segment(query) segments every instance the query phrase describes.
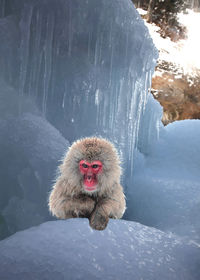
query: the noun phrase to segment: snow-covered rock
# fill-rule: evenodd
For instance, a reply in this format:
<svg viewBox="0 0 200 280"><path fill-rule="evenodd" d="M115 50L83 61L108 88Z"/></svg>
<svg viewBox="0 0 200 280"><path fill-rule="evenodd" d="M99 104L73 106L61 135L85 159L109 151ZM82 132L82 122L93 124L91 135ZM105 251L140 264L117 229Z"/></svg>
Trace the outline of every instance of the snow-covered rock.
<svg viewBox="0 0 200 280"><path fill-rule="evenodd" d="M92 280L96 279L117 280L167 280L195 280L199 279L198 254L198 249L193 245L187 245L172 236L155 229L144 226L140 224L121 220L110 220L107 228L103 231L94 231L89 227L87 219L71 219L71 220L48 222L36 227L17 233L9 238L0 242L0 279L7 280L46 280L59 280L68 279L73 280L82 279Z"/></svg>

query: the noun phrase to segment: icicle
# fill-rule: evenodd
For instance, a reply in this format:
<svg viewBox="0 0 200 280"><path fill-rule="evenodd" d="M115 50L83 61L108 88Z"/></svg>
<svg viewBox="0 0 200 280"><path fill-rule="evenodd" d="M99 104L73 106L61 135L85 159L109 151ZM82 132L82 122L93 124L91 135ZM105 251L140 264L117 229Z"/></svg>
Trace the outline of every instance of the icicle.
<svg viewBox="0 0 200 280"><path fill-rule="evenodd" d="M113 65L113 60L114 48L114 44L112 44L111 49L110 65L109 82L109 87L111 87L112 79Z"/></svg>
<svg viewBox="0 0 200 280"><path fill-rule="evenodd" d="M90 52L91 50L90 49L91 45L90 47L91 43L91 40L92 36L91 32L89 32L88 37L88 49L87 52L89 60L90 58Z"/></svg>
<svg viewBox="0 0 200 280"><path fill-rule="evenodd" d="M69 37L68 40L68 56L71 56L72 47L73 37L73 30L72 17L72 13L70 5L69 6L69 22L68 37Z"/></svg>
<svg viewBox="0 0 200 280"><path fill-rule="evenodd" d="M0 18L3 17L5 17L5 1L7 0L1 0L0 5L1 6L0 13Z"/></svg>
<svg viewBox="0 0 200 280"><path fill-rule="evenodd" d="M47 19L46 39L44 49L44 61L45 65L44 74L44 86L43 101L42 110L45 115L46 112L46 108L48 96L48 92L50 83L52 67L52 54L53 40L54 22L54 15L52 14L50 14Z"/></svg>
<svg viewBox="0 0 200 280"><path fill-rule="evenodd" d="M25 5L24 9L23 10L22 19L20 23L21 38L20 51L20 63L21 61L20 68L20 76L19 78L20 82L19 91L19 95L22 97L24 94L25 84L26 82L27 70L29 58L29 54L30 34L30 27L32 18L33 8L32 6Z"/></svg>
<svg viewBox="0 0 200 280"><path fill-rule="evenodd" d="M36 26L35 31L36 29L34 40L34 44L33 49L34 49L32 65L31 69L32 71L31 80L30 82L31 86L29 95L35 95L35 99L37 97L39 88L40 71L42 62L42 53L40 49L41 40L42 34L42 15L37 10L35 22L36 20Z"/></svg>

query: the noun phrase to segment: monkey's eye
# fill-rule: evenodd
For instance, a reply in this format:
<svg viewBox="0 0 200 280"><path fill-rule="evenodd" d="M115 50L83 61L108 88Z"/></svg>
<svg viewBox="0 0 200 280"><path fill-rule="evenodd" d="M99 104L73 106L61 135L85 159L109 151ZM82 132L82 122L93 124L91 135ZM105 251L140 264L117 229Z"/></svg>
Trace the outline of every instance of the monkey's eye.
<svg viewBox="0 0 200 280"><path fill-rule="evenodd" d="M94 164L93 166L92 164L92 168L96 169L100 166L98 164Z"/></svg>
<svg viewBox="0 0 200 280"><path fill-rule="evenodd" d="M88 168L88 165L84 163L82 165L83 168Z"/></svg>

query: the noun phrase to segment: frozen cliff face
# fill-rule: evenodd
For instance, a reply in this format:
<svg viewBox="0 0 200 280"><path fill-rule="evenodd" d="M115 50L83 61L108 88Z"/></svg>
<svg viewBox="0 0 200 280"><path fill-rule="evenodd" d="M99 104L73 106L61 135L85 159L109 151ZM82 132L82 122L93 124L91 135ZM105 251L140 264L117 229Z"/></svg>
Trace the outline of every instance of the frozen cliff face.
<svg viewBox="0 0 200 280"><path fill-rule="evenodd" d="M35 101L42 112L53 125L60 130L67 139L72 140L82 137L95 134L105 136L117 143L125 159L128 155L128 165L132 167L134 148L139 146L143 150L147 151L149 142L157 137L159 126L153 120L156 111L156 120L161 116L161 110L158 104L155 110L148 100L149 98L148 91L157 56L157 52L147 30L130 0L104 0L100 1L88 0L50 0L34 1L29 1L9 1L4 10L8 15L16 13L19 17L18 27L20 35L18 40L19 48L19 62L9 67L20 68L16 74L18 81L18 91L21 98L25 95L31 96ZM146 120L145 131L143 128L146 106L150 109ZM139 137L140 131L143 129L143 137Z"/></svg>
<svg viewBox="0 0 200 280"><path fill-rule="evenodd" d="M199 261L198 248L194 245L184 244L180 240L158 230L135 223L117 220L110 220L107 228L103 231L95 231L90 228L86 219L71 219L66 221L49 222L16 234L9 238L0 242L0 279L7 280L45 279L52 280L70 279L77 280L85 279L92 280L96 279L121 280L136 280L140 279L147 280L175 280L179 279L186 280L199 280Z"/></svg>

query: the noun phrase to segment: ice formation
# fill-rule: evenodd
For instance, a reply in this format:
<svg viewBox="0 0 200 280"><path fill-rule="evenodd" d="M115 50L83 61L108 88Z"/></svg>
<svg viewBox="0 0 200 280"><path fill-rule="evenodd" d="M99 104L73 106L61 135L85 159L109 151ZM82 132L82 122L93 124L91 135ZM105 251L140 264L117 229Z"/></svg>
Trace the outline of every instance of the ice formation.
<svg viewBox="0 0 200 280"><path fill-rule="evenodd" d="M20 14L18 41L19 48L18 63L14 63L14 69L18 66L19 72L17 78L18 89L20 97L27 95L32 97L48 120L60 130L67 139L72 140L86 135L97 134L103 134L119 144L120 148L128 154L131 161L134 147L136 147L146 104L149 98L148 90L150 86L151 77L156 61L157 53L148 32L141 19L131 2L126 0L118 1L61 0L57 1L49 0L36 1L32 0L23 5L23 0L18 4L14 1L9 1L12 8L8 12ZM149 135L149 131L157 130L156 124L152 121L150 129L145 129L145 136ZM8 64L12 73L13 62L9 60ZM156 112L159 118L159 110L151 110ZM10 21L13 22L12 15Z"/></svg>
<svg viewBox="0 0 200 280"><path fill-rule="evenodd" d="M133 179L134 152L136 148L145 153L149 152L150 144L158 138L160 125L161 107L153 99L148 91L157 57L157 52L150 37L147 29L131 1L127 0L43 0L39 1L35 0L23 1L8 0L1 2L0 35L1 42L0 49L1 85L1 105L4 109L0 123L4 128L4 132L10 140L4 137L4 141L9 143L9 147L0 147L10 154L11 158L21 158L23 147L23 142L16 142L12 134L24 132L17 138L30 139L32 146L37 145L44 147L43 143L36 137L43 137L40 133L46 125L55 129L57 135L61 134L70 141L86 136L99 135L106 137L116 144L120 152L124 169L125 179L124 184ZM54 151L49 149L50 162L44 159L45 164L37 162L38 167L27 167L29 161L34 161L35 154L33 149L29 151L26 142L22 159L25 165L18 165L18 169L14 168L14 173L11 181L7 180L11 172L9 168L4 173L2 177L4 185L1 195L0 211L8 226L10 217L9 213L13 215L13 207L18 202L20 208L27 203L22 202L26 197L27 190L31 189L35 193L39 187L47 197L54 178L54 172L49 172L48 165L56 166L59 154L64 153L64 141L59 137L61 144L56 157L50 156ZM9 155L5 152L1 158L1 166L7 161L7 167L11 162L6 160ZM11 104L8 103L7 87L12 87ZM24 130L26 126L30 126L34 118L34 131ZM52 140L50 131L45 138L51 146ZM14 124L13 129L7 132L7 126L10 122ZM46 176L46 182L41 184L41 176ZM48 156L47 147L41 155ZM38 169L45 173L38 176ZM15 146L21 145L21 150ZM5 110L9 106L9 113ZM34 132L39 135L34 137ZM36 181L36 186L31 185ZM27 124L29 117L30 125ZM10 189L9 194L6 190ZM30 158L33 153L33 159Z"/></svg>

